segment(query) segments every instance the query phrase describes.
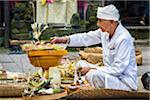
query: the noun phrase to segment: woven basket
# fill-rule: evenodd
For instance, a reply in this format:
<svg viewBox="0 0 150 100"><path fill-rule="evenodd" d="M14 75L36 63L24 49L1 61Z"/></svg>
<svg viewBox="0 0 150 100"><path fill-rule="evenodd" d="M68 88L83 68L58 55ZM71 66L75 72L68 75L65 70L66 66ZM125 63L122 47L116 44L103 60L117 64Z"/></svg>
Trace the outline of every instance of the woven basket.
<svg viewBox="0 0 150 100"><path fill-rule="evenodd" d="M143 63L143 58L142 54L136 56L136 61L137 65L142 65Z"/></svg>
<svg viewBox="0 0 150 100"><path fill-rule="evenodd" d="M22 94L27 85L24 83L16 83L18 84L14 83L1 83L0 86L0 97L15 97L22 96Z"/></svg>
<svg viewBox="0 0 150 100"><path fill-rule="evenodd" d="M29 59L32 65L34 65L36 67L41 67L46 70L50 67L54 67L60 64L60 63L62 56L66 55L67 53L67 51L65 50L38 50L34 51L29 51L28 54Z"/></svg>

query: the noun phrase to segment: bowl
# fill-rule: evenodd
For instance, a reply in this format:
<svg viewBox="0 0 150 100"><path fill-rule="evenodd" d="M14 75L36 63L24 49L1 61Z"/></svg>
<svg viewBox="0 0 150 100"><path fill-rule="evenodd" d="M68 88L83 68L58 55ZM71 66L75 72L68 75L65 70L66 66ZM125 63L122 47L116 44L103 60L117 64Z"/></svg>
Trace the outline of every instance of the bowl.
<svg viewBox="0 0 150 100"><path fill-rule="evenodd" d="M50 66L51 67L54 67L60 64L62 57L68 53L67 50L31 50L33 51L29 51L27 52L29 60L30 60L31 64L35 66L36 67L41 67L45 70L48 70Z"/></svg>

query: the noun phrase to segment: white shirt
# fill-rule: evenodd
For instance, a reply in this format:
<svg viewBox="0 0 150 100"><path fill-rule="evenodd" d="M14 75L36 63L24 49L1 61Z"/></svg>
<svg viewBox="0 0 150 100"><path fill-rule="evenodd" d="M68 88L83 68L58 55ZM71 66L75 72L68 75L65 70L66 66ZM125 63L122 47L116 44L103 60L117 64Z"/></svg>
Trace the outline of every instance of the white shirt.
<svg viewBox="0 0 150 100"><path fill-rule="evenodd" d="M128 31L123 27L121 23L120 22L111 40L109 38L109 34L105 32L103 32L99 29L95 30L96 31L91 31L87 33L83 33L71 35L69 36L70 40L69 46L71 47L80 46L87 46L102 43L103 53L103 62L105 66L106 67L99 67L98 70L100 70L104 72L117 77L134 90L137 90L138 83L137 80L137 67L136 63L135 50L132 37Z"/></svg>

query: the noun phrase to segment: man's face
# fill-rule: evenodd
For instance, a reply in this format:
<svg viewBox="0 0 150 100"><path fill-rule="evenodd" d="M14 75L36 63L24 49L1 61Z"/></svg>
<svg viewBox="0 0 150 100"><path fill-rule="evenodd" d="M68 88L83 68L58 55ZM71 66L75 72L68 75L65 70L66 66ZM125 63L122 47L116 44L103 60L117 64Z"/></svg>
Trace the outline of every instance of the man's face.
<svg viewBox="0 0 150 100"><path fill-rule="evenodd" d="M98 19L97 22L97 26L104 32L108 32L109 33L111 29L113 24L112 24L110 20Z"/></svg>

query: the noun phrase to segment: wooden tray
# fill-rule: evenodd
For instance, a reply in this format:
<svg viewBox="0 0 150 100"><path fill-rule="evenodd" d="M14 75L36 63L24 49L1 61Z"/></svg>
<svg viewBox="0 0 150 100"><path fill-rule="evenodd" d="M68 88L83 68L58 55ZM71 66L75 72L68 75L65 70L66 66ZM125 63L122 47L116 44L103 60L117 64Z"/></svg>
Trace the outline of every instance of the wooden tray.
<svg viewBox="0 0 150 100"><path fill-rule="evenodd" d="M31 63L33 65L36 67L41 67L45 69L46 70L50 67L54 67L60 64L60 63L62 56L66 55L68 53L67 50L36 50L34 51L28 51L28 56Z"/></svg>
<svg viewBox="0 0 150 100"><path fill-rule="evenodd" d="M65 91L61 93L52 94L48 95L44 95L32 97L28 97L26 96L21 99L24 100L57 100L68 95L67 92L68 91Z"/></svg>

